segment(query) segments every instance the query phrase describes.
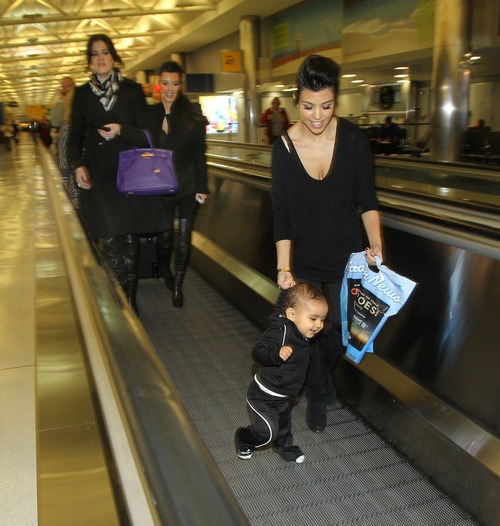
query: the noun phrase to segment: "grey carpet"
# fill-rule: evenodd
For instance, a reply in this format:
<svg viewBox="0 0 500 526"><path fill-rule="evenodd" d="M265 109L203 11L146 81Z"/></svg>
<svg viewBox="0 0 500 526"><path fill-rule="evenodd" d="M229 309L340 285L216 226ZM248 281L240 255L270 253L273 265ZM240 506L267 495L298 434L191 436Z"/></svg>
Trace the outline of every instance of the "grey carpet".
<svg viewBox="0 0 500 526"><path fill-rule="evenodd" d="M235 428L248 424L245 399L246 390L252 376L253 363L249 351L261 332L194 271L189 269L184 286L185 306L181 309L172 308L169 294L161 282L150 279L141 280L138 297L142 323L173 380L188 411L252 526L463 526L480 524L438 488L417 468L379 436L353 411L340 401L328 408L328 426L324 432L315 434L308 430L305 423L305 399L300 399L293 410L294 441L305 453L305 464L287 463L269 449L256 452L249 461L236 458L233 442Z"/></svg>

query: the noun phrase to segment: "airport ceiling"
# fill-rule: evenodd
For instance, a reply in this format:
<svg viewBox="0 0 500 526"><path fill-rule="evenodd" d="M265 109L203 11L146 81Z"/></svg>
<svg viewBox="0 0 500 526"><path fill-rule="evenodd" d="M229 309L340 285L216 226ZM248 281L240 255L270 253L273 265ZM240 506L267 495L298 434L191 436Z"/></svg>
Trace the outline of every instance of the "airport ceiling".
<svg viewBox="0 0 500 526"><path fill-rule="evenodd" d="M111 37L125 64L124 72L155 68L172 53L192 51L237 31L241 17L251 15L266 17L298 2L293 0L39 0L0 0L0 100L4 102L17 102L20 107L35 104L50 104L56 101L61 77L72 76L78 84L88 80L85 55L85 47L89 34L106 33Z"/></svg>
<svg viewBox="0 0 500 526"><path fill-rule="evenodd" d="M72 76L78 85L88 79L85 55L85 45L89 35L97 33L106 33L112 38L125 64L124 73L154 69L172 53L193 51L237 31L242 16L252 15L266 17L296 4L300 0L105 0L0 0L0 102L17 102L20 108L31 105L56 103L61 77ZM394 59L384 64L379 60L371 63L350 65L349 69L371 83L390 82L393 78L393 67L400 63ZM432 59L427 55L404 60L412 67L412 79L431 79ZM485 59L475 67L478 74L481 68L485 71L495 72L498 52L494 52L491 63Z"/></svg>

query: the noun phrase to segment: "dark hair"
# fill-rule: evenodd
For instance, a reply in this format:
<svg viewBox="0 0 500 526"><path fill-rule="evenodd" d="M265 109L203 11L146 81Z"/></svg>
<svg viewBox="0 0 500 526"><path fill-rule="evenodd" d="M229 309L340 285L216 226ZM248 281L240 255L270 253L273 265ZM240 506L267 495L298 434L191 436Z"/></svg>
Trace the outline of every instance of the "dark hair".
<svg viewBox="0 0 500 526"><path fill-rule="evenodd" d="M88 64L90 64L92 53L92 47L95 42L100 41L104 42L112 57L114 61L118 63L123 64L122 60L118 54L110 37L105 34L93 34L89 39L87 44L86 53L88 61Z"/></svg>
<svg viewBox="0 0 500 526"><path fill-rule="evenodd" d="M193 128L193 120L206 126L207 122L201 111L201 107L198 103L195 105L183 94L181 89L178 95L172 106L172 111L176 114L180 124L180 128L187 133ZM182 80L183 70L181 65L175 61L171 60L163 63L160 67L158 73L161 77L161 73L177 73Z"/></svg>
<svg viewBox="0 0 500 526"><path fill-rule="evenodd" d="M340 68L336 62L329 58L315 54L307 56L298 71L297 80L298 96L304 88L316 92L326 88L332 88L335 97L338 93L340 72Z"/></svg>
<svg viewBox="0 0 500 526"><path fill-rule="evenodd" d="M298 304L310 300L317 300L326 302L326 298L321 291L312 285L306 282L300 282L290 288L284 302L283 313L289 308L296 308Z"/></svg>
<svg viewBox="0 0 500 526"><path fill-rule="evenodd" d="M177 62L170 60L171 61L167 61L162 64L159 71L159 75L166 72L178 73L181 78L183 74L183 70L182 68Z"/></svg>

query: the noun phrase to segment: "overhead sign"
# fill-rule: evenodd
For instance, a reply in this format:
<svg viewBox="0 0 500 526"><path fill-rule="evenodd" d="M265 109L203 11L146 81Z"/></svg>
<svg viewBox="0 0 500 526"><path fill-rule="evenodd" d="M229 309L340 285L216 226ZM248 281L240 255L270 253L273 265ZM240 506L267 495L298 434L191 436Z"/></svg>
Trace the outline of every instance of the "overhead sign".
<svg viewBox="0 0 500 526"><path fill-rule="evenodd" d="M241 72L241 50L221 50L221 72L237 73Z"/></svg>

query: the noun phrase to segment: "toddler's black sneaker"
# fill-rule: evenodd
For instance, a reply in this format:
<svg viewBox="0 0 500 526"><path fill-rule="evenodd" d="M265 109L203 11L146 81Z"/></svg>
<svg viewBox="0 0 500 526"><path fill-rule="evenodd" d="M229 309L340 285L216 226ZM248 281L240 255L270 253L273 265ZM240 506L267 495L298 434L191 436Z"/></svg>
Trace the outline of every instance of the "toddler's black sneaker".
<svg viewBox="0 0 500 526"><path fill-rule="evenodd" d="M250 459L252 456L254 450L255 449L248 446L242 444L238 437L239 431L238 429L235 434L235 443L236 453L239 458L244 459Z"/></svg>
<svg viewBox="0 0 500 526"><path fill-rule="evenodd" d="M286 447L275 446L277 445L273 446L273 451L280 455L280 457L286 461L293 462L300 464L304 462L305 456L301 449L297 446Z"/></svg>

